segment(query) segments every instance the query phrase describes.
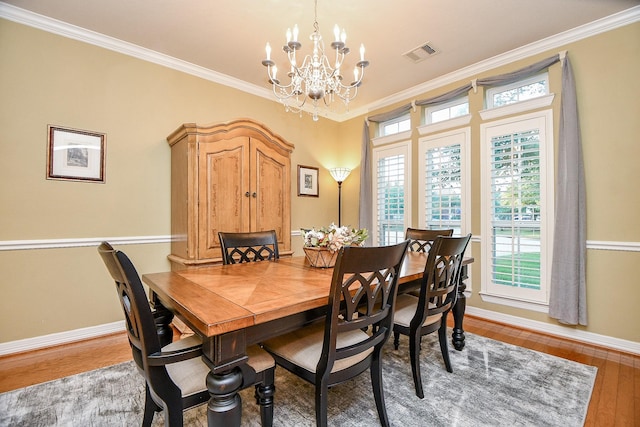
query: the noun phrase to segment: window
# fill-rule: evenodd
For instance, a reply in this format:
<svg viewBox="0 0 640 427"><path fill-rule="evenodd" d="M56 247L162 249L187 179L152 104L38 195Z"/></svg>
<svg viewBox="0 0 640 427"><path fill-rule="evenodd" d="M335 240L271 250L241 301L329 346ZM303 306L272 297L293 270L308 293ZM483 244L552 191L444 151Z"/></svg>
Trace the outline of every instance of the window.
<svg viewBox="0 0 640 427"><path fill-rule="evenodd" d="M424 121L427 124L435 123L463 116L469 114L469 110L468 97L463 97L444 104L439 104L435 106L427 108L424 111L425 116Z"/></svg>
<svg viewBox="0 0 640 427"><path fill-rule="evenodd" d="M374 231L372 235L374 245L389 245L398 243L403 241L406 228L410 222L410 173L409 142L402 142L388 146L373 149L373 181Z"/></svg>
<svg viewBox="0 0 640 427"><path fill-rule="evenodd" d="M493 122L481 125L482 213L483 258L482 263L483 276L482 291L487 296L515 299L544 305L548 303L548 286L552 248L553 196L553 131L551 110L547 110Z"/></svg>
<svg viewBox="0 0 640 427"><path fill-rule="evenodd" d="M385 136L397 134L402 132L409 131L411 128L410 114L407 114L402 116L388 121L382 122L379 125L379 136Z"/></svg>
<svg viewBox="0 0 640 427"><path fill-rule="evenodd" d="M526 79L520 80L511 84L488 89L486 97L487 108L493 108L515 103L543 96L549 94L548 73L544 73Z"/></svg>
<svg viewBox="0 0 640 427"><path fill-rule="evenodd" d="M469 217L469 183L468 176L469 160L470 129L466 128L421 138L419 144L419 228L452 228L457 236L464 235L470 231Z"/></svg>

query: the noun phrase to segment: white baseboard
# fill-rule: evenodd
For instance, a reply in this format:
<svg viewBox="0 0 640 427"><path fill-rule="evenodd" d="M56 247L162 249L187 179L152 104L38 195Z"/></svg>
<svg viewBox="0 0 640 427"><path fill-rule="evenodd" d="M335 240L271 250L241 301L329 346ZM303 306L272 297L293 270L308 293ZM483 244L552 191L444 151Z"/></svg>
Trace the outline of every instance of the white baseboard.
<svg viewBox="0 0 640 427"><path fill-rule="evenodd" d="M567 326L556 325L491 311L470 306L466 306L466 313L477 317L531 330L595 345L635 354L640 355L640 342L629 341L608 336L580 330Z"/></svg>
<svg viewBox="0 0 640 427"><path fill-rule="evenodd" d="M80 341L114 333L125 331L125 322L123 320L116 322L57 333L42 336L19 340L4 343L0 343L0 356L40 349L57 345Z"/></svg>
<svg viewBox="0 0 640 427"><path fill-rule="evenodd" d="M640 342L629 341L575 329L522 318L469 306L465 309L467 314L494 321L507 324L578 341L640 355ZM112 323L79 329L37 337L3 343L0 343L0 356L29 351L98 337L114 333L125 331L125 321L118 321Z"/></svg>

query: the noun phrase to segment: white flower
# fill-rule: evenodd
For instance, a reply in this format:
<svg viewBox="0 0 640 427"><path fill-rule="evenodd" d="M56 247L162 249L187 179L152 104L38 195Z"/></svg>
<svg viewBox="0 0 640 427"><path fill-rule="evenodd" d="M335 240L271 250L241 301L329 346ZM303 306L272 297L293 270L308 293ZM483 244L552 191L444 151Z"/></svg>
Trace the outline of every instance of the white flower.
<svg viewBox="0 0 640 427"><path fill-rule="evenodd" d="M353 229L345 226L337 227L333 222L329 227L325 227L318 229L302 230L305 247L323 247L328 249L332 252L337 251L344 246L355 245L363 245L368 235L367 229Z"/></svg>

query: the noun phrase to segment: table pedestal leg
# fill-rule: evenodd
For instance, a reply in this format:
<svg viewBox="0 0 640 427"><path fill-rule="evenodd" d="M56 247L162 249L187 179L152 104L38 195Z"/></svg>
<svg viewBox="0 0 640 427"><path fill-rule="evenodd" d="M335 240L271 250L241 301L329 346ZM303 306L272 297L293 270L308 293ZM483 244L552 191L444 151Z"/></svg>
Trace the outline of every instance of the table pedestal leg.
<svg viewBox="0 0 640 427"><path fill-rule="evenodd" d="M468 269L466 265L464 265L461 270L460 279L458 286L458 291L457 300L452 310L454 319L454 325L452 337L454 348L459 351L463 349L465 345L465 337L463 327L463 321L466 308L466 298L464 294L466 287L464 280L468 278Z"/></svg>
<svg viewBox="0 0 640 427"><path fill-rule="evenodd" d="M230 371L220 374L209 373L206 380L207 388L211 396L207 406L208 422L208 427L230 427L235 426L240 427L241 423L242 403L240 396L237 393L241 386L243 381L242 374L240 368L235 368Z"/></svg>

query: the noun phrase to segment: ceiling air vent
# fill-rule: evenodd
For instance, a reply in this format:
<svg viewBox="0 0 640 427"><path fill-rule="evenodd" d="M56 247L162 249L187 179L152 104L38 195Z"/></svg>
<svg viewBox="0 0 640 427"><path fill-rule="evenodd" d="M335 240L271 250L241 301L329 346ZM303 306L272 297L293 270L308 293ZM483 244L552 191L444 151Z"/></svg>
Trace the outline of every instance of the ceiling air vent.
<svg viewBox="0 0 640 427"><path fill-rule="evenodd" d="M431 42L427 42L403 54L407 58L416 63L428 58L440 52L438 50L429 43Z"/></svg>

